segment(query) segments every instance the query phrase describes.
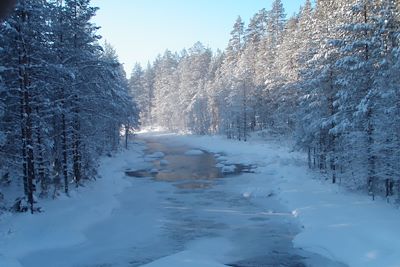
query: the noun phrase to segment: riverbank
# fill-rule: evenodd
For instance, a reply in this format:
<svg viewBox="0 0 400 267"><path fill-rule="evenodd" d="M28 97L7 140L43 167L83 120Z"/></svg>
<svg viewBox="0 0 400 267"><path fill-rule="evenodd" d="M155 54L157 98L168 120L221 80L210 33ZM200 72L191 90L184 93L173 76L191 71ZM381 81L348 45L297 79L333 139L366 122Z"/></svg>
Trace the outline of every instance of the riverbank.
<svg viewBox="0 0 400 267"><path fill-rule="evenodd" d="M56 199L41 199L39 204L43 212L34 214L26 213L17 214L9 213L3 214L0 218L0 266L9 267L21 267L23 259L36 252L56 249L60 249L78 245L83 243L87 240L86 231L96 224L110 217L119 204L116 196L132 184L124 178L124 170L127 166L144 165L143 156L144 144L136 143L129 150L121 152L113 157L104 157L100 163L99 174L97 181L85 183L85 187L71 189L69 198L62 194ZM40 265L44 266L60 266L69 260L64 257L57 260L61 263L54 265ZM50 261L57 256L47 253L44 259L45 263L47 256Z"/></svg>
<svg viewBox="0 0 400 267"><path fill-rule="evenodd" d="M291 151L288 145L270 141L256 140L244 143L215 136L192 136L153 132L140 134L139 138L154 140L170 147L164 150L156 142L150 152L144 142L136 142L134 146L112 158L104 158L99 172L101 176L97 182L88 184L71 193L71 197L61 197L55 200L41 200L40 205L46 211L40 214L9 214L0 218L0 266L15 267L57 266L62 267L134 266L163 267L168 266L181 267L264 266L253 264L269 262L305 263L315 267L341 266L340 261L351 267L399 267L399 231L397 225L400 220L399 212L382 201L371 201L368 197L348 192L336 185L331 185L316 174L307 170L305 154ZM214 164L228 171L237 164L253 166L251 173L221 178L214 171L209 179L196 179L196 184L183 180L170 180L169 171L179 171L182 177L195 173L204 176L202 167L181 172L186 162L197 166L196 159L187 157L197 157L202 164ZM136 170L149 170L159 173L153 177L130 177L126 174ZM212 160L210 156L200 157L208 151L215 154L217 161Z"/></svg>
<svg viewBox="0 0 400 267"><path fill-rule="evenodd" d="M400 231L398 224L400 220L400 212L383 200L372 201L368 196L350 192L339 186L331 184L316 173L308 170L307 166L306 157L303 153L291 151L290 146L276 142L259 140L246 142L240 142L217 136L197 136L161 134L163 138L168 138L170 142L178 141L197 148L224 154L229 163L256 164L258 168L251 185L244 188L237 188L246 196L253 198L265 199L268 195L275 195L292 213L297 218L303 229L294 239L294 246L325 256L335 261L342 262L352 267L400 267L400 242L398 238Z"/></svg>

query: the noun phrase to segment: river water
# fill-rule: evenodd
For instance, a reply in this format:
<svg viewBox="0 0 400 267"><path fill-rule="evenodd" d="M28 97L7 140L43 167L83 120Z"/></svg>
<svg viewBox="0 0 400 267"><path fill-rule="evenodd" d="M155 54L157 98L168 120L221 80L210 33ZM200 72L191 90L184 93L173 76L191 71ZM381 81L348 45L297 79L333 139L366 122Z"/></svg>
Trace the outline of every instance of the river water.
<svg viewBox="0 0 400 267"><path fill-rule="evenodd" d="M243 174L237 173L226 175L222 174L220 169L215 167L218 161L213 154L205 152L192 155L186 153L192 149L184 145L172 144L158 140L150 139L146 140L148 148L147 153L152 154L161 152L166 156L152 161L153 167L158 171L153 174L154 180L160 182L166 181L173 184L174 188L171 192L165 193L163 204L168 210L165 223L162 243L176 252L185 249L187 245L199 239L201 244L207 246L207 240L212 244L216 238L224 239L235 245L224 264L228 266L243 267L271 267L286 266L290 267L319 266L344 267L341 263L333 262L323 257L293 248L292 241L294 237L300 230L297 222L290 212L285 209L274 197L265 198L262 205L257 202L229 190L230 184L234 184L245 175L249 178L253 174L249 173ZM138 257L138 263L131 266L139 266L144 262ZM268 208L264 206L267 201Z"/></svg>
<svg viewBox="0 0 400 267"><path fill-rule="evenodd" d="M210 257L227 266L242 267L346 267L339 263L333 262L323 257L293 248L292 240L301 230L296 219L273 195L261 199L249 197L237 192L237 188L241 188L241 183L252 178L252 174L248 166L237 166L237 170L247 170L247 173L232 172L223 174L216 166L219 161L213 154L197 150L193 152L192 148L176 143L171 143L166 139L147 138L142 140L146 143L148 148L144 157L149 165L142 169L132 165L125 170L128 179L132 182L132 186L126 189L118 196L119 208L114 210L111 217L85 230L85 241L80 244L69 247L36 252L29 255L20 262L27 267L49 266L66 267L138 267L184 251L193 251L206 257Z"/></svg>

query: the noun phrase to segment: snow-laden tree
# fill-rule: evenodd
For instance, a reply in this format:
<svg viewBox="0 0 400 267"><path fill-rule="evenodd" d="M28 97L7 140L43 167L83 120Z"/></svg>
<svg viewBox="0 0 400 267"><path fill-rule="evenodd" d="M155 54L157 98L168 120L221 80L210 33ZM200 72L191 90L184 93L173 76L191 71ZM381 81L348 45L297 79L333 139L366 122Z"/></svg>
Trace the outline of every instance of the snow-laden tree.
<svg viewBox="0 0 400 267"><path fill-rule="evenodd" d="M154 70L150 63L149 62L144 72L143 83L145 90L144 90L147 95L147 107L143 109L140 110L142 115L142 125L152 125L153 115L153 111L154 89L154 83L155 75Z"/></svg>
<svg viewBox="0 0 400 267"><path fill-rule="evenodd" d="M258 56L262 51L262 42L266 36L267 32L267 21L268 17L266 9L262 9L253 16L250 21L248 26L245 31L245 43L243 51L240 56L238 70L241 77L244 83L243 89L245 89L246 97L245 102L247 111L244 115L248 117L247 125L243 125L254 131L260 123L258 120L261 116L262 112L263 92L264 85L263 66L259 66Z"/></svg>
<svg viewBox="0 0 400 267"><path fill-rule="evenodd" d="M303 52L301 67L301 78L300 87L302 91L300 97L300 109L298 113L298 119L299 121L297 131L298 143L308 151L309 157L309 165L327 171L327 165L332 172L332 183L336 182L336 171L338 163L336 152L338 149L337 142L338 136L330 130L335 127L334 117L336 113L336 108L334 104L338 88L336 84L337 72L335 65L338 55L338 49L332 45L332 41L340 36L340 32L338 28L341 20L340 7L344 4L337 1L317 1L314 13L312 17L313 20L303 25L300 34L305 34L304 30L308 31L309 49Z"/></svg>
<svg viewBox="0 0 400 267"><path fill-rule="evenodd" d="M181 121L176 119L181 116L181 111L176 108L178 104L177 101L179 99L178 92L179 85L177 69L178 63L178 55L171 52L172 51L167 50L162 57L159 57L154 64L155 73L154 88L154 104L153 115L157 124L172 130L178 130L177 123Z"/></svg>
<svg viewBox="0 0 400 267"><path fill-rule="evenodd" d="M158 123L171 129L189 131L202 134L209 133L225 134L229 138L247 140L251 131L267 129L267 133L283 135L287 138L296 138L297 148L308 151L310 168L318 169L334 183L338 182L348 187L360 189L368 188L372 196L383 191L389 196L394 193L394 184L398 182L399 138L399 82L397 73L399 69L399 2L391 0L341 0L307 1L297 14L287 20L281 1L275 0L271 10L262 9L253 16L246 28L240 17L236 20L226 49L220 53L195 53L184 50L179 56L170 52L159 58L150 67L154 84L154 98L148 106L156 112L151 112Z"/></svg>
<svg viewBox="0 0 400 267"><path fill-rule="evenodd" d="M129 89L131 93L131 94L135 99L138 106L138 108L141 112L145 112L148 108L150 99L149 100L149 95L146 89L145 84L145 73L140 64L136 63L133 68L129 79ZM143 122L147 116L146 113L141 113L141 121Z"/></svg>
<svg viewBox="0 0 400 267"><path fill-rule="evenodd" d="M221 119L223 122L223 127L225 132L229 138L242 138L243 132L243 125L246 115L243 110L244 98L244 93L245 89L239 73L239 61L243 52L245 40L244 27L244 23L239 15L236 21L231 32L231 37L227 46L223 63L221 66L221 79L220 79L223 92L222 95L228 111L221 113Z"/></svg>
<svg viewBox="0 0 400 267"><path fill-rule="evenodd" d="M3 70L4 67L0 66L0 151L2 151L0 155L0 183L5 184L3 183L8 183L10 182L9 177L9 175L7 175L7 171L5 170L6 166L6 162L5 147L7 137L5 121L5 117L6 105L5 101L6 97L6 88L3 82L2 76L1 74ZM3 195L1 192L1 187L0 189L0 205L2 205ZM0 37L1 39L1 34ZM0 50L2 49L1 47Z"/></svg>
<svg viewBox="0 0 400 267"><path fill-rule="evenodd" d="M111 45L106 43L104 50L100 56L99 67L93 69L93 77L97 77L96 86L97 92L95 96L98 99L97 114L87 114L90 116L99 116L97 123L93 126L101 127L102 131L92 129L91 126L88 130L96 137L101 139L91 143L95 145L96 150L103 149L102 154L116 151L119 147L121 127L124 127L125 147L128 147L128 138L133 130L138 129L140 114L140 109L136 99L139 99L131 92L128 80L126 78L126 74L121 63L120 64L115 50ZM96 146L101 140L104 142L102 146ZM97 134L100 132L104 134Z"/></svg>
<svg viewBox="0 0 400 267"><path fill-rule="evenodd" d="M223 133L221 127L221 120L220 122L221 114L221 107L223 107L223 101L219 94L220 92L219 87L220 89L221 67L224 59L224 55L219 49L213 56L210 63L208 73L208 79L205 84L205 90L207 98L209 118L210 122L210 127L208 132L212 134Z"/></svg>
<svg viewBox="0 0 400 267"><path fill-rule="evenodd" d="M336 63L339 70L339 76L337 82L339 86L338 97L336 103L338 110L336 117L335 127L332 131L343 136L346 143L356 148L357 153L351 156L353 159L351 167L360 166L365 173L358 171L359 176L364 176L369 189L370 194L374 195L378 185L377 164L377 154L375 148L377 109L377 89L374 84L376 79L379 74L381 57L383 50L380 34L379 20L380 12L380 8L378 1L368 0L358 1L352 7L352 21L344 24L342 29L345 33L344 38L338 39L337 44L340 51L340 57Z"/></svg>
<svg viewBox="0 0 400 267"><path fill-rule="evenodd" d="M211 51L198 41L194 46L189 49L187 54L181 58L177 71L179 75L179 100L178 105L183 112L183 127L193 132L200 134L206 134L208 131L210 122L207 113L208 115L207 99L205 91L205 82L208 78L208 73L212 55Z"/></svg>
<svg viewBox="0 0 400 267"><path fill-rule="evenodd" d="M5 150L9 161L7 165L10 171L20 164L21 168L16 169L21 171L15 174L22 177L24 192L30 211L34 212L34 194L37 182L41 184L43 191L47 190L46 180L48 163L45 158L44 137L47 133L47 128L43 117L48 115L49 87L46 77L52 67L46 64L48 57L48 38L47 34L50 30L48 23L48 4L44 1L36 1L24 0L19 1L12 16L0 26L3 37L1 41L3 49L0 56L5 64L3 74L4 84L6 88L5 97L5 128L7 133Z"/></svg>
<svg viewBox="0 0 400 267"><path fill-rule="evenodd" d="M38 210L33 206L36 201L35 191L44 198L51 192L55 198L62 187L67 195L72 180L77 187L87 179L95 178L98 157L118 148L121 127L136 127L138 112L129 94L127 79L114 51L107 45L103 48L98 44L97 27L90 21L97 9L90 6L90 2L85 0L67 1L42 1L20 0L9 18L0 25L0 57L2 64L0 68L0 115L1 119L0 128L1 138L0 171L2 184L11 184L22 189L24 197L16 200L14 207L15 211Z"/></svg>
<svg viewBox="0 0 400 267"><path fill-rule="evenodd" d="M397 167L399 159L398 147L399 143L399 130L398 126L399 118L399 94L398 75L393 74L398 72L399 57L398 54L399 45L400 23L398 16L398 10L394 1L378 1L373 7L375 11L371 19L370 28L372 37L369 44L370 60L374 67L374 72L371 78L374 82L371 86L370 93L361 100L362 110L358 112L371 112L371 121L368 130L373 132L366 134L371 134L373 139L373 144L371 150L374 155L374 168L373 173L376 175L368 178L373 180L370 184L370 191L373 195L383 189L387 197L393 194L393 188L394 182L398 182L399 178L399 170Z"/></svg>

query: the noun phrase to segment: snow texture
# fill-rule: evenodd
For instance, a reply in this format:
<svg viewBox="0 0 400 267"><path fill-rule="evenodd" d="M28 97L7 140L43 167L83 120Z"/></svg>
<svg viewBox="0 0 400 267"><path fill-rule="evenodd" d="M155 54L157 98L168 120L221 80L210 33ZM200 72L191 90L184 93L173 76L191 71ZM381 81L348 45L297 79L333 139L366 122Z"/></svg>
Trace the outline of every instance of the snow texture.
<svg viewBox="0 0 400 267"><path fill-rule="evenodd" d="M20 260L34 252L66 248L84 243L87 239L86 234L88 230L98 223L108 219L112 214L113 210L119 206L116 196L122 192L125 188L131 185L125 178L124 170L131 166L139 164L143 164L142 153L143 147L136 143L136 148L122 153L113 158L105 157L102 161L99 172L102 176L95 182L79 188L71 192L70 197L61 197L55 200L50 199L46 201L41 200L40 205L46 212L32 215L28 213L20 214L9 214L0 216L0 266L9 267L18 267L23 266ZM66 267L69 259L62 259ZM57 266L65 266L61 264Z"/></svg>
<svg viewBox="0 0 400 267"><path fill-rule="evenodd" d="M258 216L294 216L303 229L294 239L295 246L324 256L352 267L400 267L400 230L398 226L400 215L393 207L380 200L374 202L365 196L347 192L337 185L332 185L320 179L319 175L307 170L305 154L290 151L287 145L272 142L254 141L243 143L225 139L221 137L204 137L162 134L169 144L179 143L217 153L223 153L230 162L257 165L257 173L240 176L228 181L226 191L264 206L273 195L291 212L287 213L268 209ZM100 169L101 177L97 182L77 189L68 197L41 202L46 212L34 215L26 214L21 215L7 214L0 217L0 266L14 267L29 266L42 266L53 263L59 267L84 266L125 266L130 259L130 251L139 244L145 247L148 242L159 236L165 219L162 215L163 210L151 208L163 203L159 196L159 192L167 192L172 185L165 183L157 183L149 179L134 179L124 176L124 170L132 167L149 166L145 162L143 155L144 146L138 145L134 149L124 152L113 158L104 158ZM222 267L229 257L233 257L234 245L223 239L199 240L173 253L167 253L150 262L145 262L140 266L153 267L164 266L185 267ZM240 214L238 210L219 209L211 204L210 208L202 212L214 213L222 217L228 214ZM142 253L144 257L166 248L165 244L160 243L160 247L150 247ZM163 208L185 213L189 207L169 206ZM98 238L104 232L108 233L108 240L100 242ZM59 259L60 251L72 256Z"/></svg>
<svg viewBox="0 0 400 267"><path fill-rule="evenodd" d="M224 174L230 173L234 173L236 169L236 166L234 165L224 165L222 168L222 173L226 173Z"/></svg>
<svg viewBox="0 0 400 267"><path fill-rule="evenodd" d="M161 166L165 166L169 164L170 163L166 160L160 160L160 164Z"/></svg>
<svg viewBox="0 0 400 267"><path fill-rule="evenodd" d="M195 156L204 154L204 152L200 150L190 150L186 152L185 155L191 156Z"/></svg>
<svg viewBox="0 0 400 267"><path fill-rule="evenodd" d="M372 201L370 197L357 193L349 192L338 185L331 184L318 174L308 170L305 154L298 152L293 152L289 145L267 141L256 140L244 143L226 139L219 136L188 136L170 135L170 142L177 141L215 153L222 153L231 162L246 164L254 164L258 166L257 173L253 176L251 185L246 188L241 188L244 197L265 198L272 193L276 194L283 204L287 206L297 218L304 230L294 238L294 246L325 256L336 261L342 262L352 267L400 267L400 229L398 225L400 214L394 207L386 203L384 199Z"/></svg>

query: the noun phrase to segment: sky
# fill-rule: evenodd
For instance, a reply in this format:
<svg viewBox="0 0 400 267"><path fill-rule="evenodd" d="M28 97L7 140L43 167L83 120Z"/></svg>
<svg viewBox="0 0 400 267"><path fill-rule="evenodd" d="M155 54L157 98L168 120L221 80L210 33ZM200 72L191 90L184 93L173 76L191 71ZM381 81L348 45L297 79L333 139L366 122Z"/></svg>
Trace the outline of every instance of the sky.
<svg viewBox="0 0 400 267"><path fill-rule="evenodd" d="M100 27L99 34L116 49L120 60L129 76L136 61L144 67L167 49L178 52L185 48L190 48L195 42L199 41L214 50L219 49L223 50L227 45L234 22L239 14L246 23L259 10L263 8L270 9L274 0L92 0L92 5L101 8L93 20ZM282 0L288 16L294 14L306 0Z"/></svg>

